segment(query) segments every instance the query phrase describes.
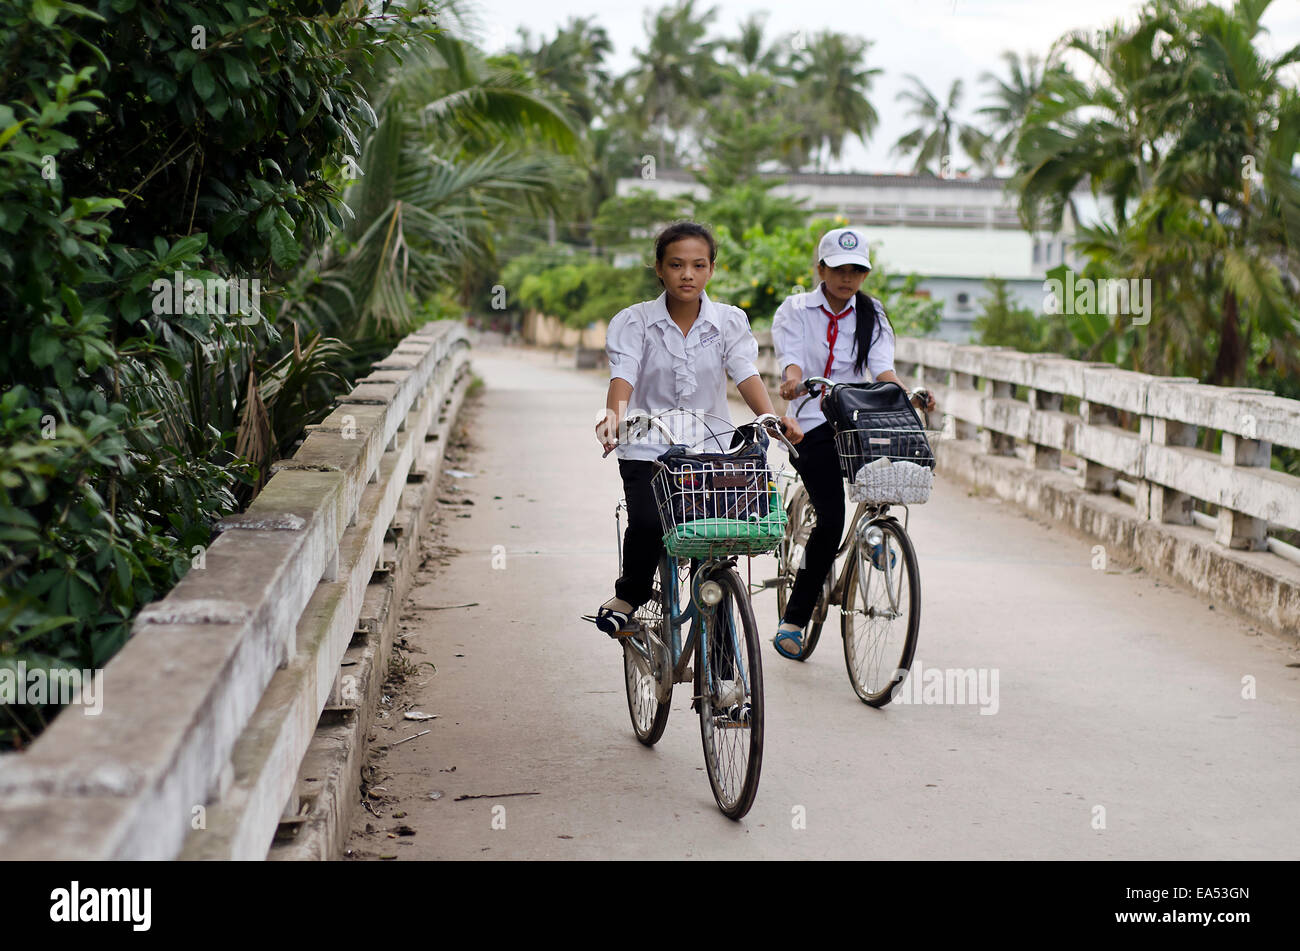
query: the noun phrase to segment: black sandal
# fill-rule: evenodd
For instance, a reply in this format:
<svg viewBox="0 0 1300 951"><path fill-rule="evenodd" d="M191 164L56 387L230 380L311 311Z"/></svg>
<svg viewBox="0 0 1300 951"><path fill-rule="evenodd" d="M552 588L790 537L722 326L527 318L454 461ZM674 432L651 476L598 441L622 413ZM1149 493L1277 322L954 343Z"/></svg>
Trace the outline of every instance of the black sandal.
<svg viewBox="0 0 1300 951"><path fill-rule="evenodd" d="M584 615L582 619L594 623L598 629L615 639L635 634L636 630L631 615L601 607L596 616Z"/></svg>

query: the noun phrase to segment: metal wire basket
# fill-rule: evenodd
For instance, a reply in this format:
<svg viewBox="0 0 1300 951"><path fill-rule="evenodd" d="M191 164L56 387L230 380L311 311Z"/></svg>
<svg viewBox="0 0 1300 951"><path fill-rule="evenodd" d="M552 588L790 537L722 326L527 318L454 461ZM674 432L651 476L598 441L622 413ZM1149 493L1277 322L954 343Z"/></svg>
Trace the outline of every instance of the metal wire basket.
<svg viewBox="0 0 1300 951"><path fill-rule="evenodd" d="M865 428L840 431L835 437L842 475L848 482L850 501L883 504L920 504L927 501L931 493L936 462L934 448L941 439L942 431L913 428Z"/></svg>
<svg viewBox="0 0 1300 951"><path fill-rule="evenodd" d="M668 466L661 464L652 482L667 551L674 556L694 558L760 554L775 549L785 532L786 518L770 467L753 460L701 460L682 458Z"/></svg>

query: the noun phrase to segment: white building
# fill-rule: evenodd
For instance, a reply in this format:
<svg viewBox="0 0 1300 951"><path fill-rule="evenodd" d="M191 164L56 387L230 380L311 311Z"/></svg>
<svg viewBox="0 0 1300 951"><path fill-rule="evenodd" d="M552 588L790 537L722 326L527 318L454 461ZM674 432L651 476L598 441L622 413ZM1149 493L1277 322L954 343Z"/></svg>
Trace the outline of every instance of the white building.
<svg viewBox="0 0 1300 951"><path fill-rule="evenodd" d="M1005 279L1014 298L1037 313L1043 312L1045 272L1066 260L1076 263L1070 249L1074 228L1069 219L1060 234L1030 233L1021 226L1014 198L1006 189L1007 179L945 179L917 175L836 173L832 174L785 174L772 194L804 199L811 218L839 214L868 233L873 259L891 274L921 276L920 288L945 304L938 338L969 343L973 319L981 312L980 300L988 295L983 281L993 276ZM638 188L648 189L663 197L705 197L707 190L686 171L661 171L655 179L627 178L617 182L617 193L623 196Z"/></svg>

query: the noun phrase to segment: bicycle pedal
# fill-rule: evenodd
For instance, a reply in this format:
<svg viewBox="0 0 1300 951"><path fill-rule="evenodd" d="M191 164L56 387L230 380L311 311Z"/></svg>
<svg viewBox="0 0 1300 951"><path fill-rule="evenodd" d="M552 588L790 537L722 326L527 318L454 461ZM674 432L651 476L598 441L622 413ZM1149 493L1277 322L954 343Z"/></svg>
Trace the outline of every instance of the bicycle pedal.
<svg viewBox="0 0 1300 951"><path fill-rule="evenodd" d="M694 677L692 667L688 665L684 669L680 676L678 676L674 679L674 683L685 683L692 682Z"/></svg>

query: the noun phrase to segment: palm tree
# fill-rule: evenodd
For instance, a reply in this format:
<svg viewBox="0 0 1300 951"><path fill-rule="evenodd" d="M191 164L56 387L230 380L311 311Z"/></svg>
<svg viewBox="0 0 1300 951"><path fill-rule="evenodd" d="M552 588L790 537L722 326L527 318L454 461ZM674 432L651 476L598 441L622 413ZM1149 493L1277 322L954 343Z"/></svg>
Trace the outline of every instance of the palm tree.
<svg viewBox="0 0 1300 951"><path fill-rule="evenodd" d="M1042 88L1046 75L1045 64L1037 54L1030 52L1022 60L1014 51L1007 51L1003 53L1008 75L1005 80L990 72L982 73L981 81L992 87L989 96L993 103L978 110L979 114L986 117L988 125L985 131L990 147L984 155L977 157L990 174L1005 163L1014 150L1020 130L1031 104Z"/></svg>
<svg viewBox="0 0 1300 951"><path fill-rule="evenodd" d="M915 87L898 93L897 99L912 104L908 114L920 122L917 127L900 137L893 150L897 154L915 154L914 173L919 174L934 167L941 176L949 175L954 166L954 144L959 145L971 157L979 156L985 150L985 140L980 132L957 117L963 91L962 79L955 79L950 88L946 103L941 103L917 76L909 74L905 77Z"/></svg>
<svg viewBox="0 0 1300 951"><path fill-rule="evenodd" d="M432 296L449 284L464 283L467 267L492 267L495 234L512 231L500 222L532 214L536 218L561 208L577 180L574 157L581 143L565 110L537 90L528 76L502 66L489 66L472 46L444 34L428 45L408 50L403 66L379 78L383 86L374 94L379 121L364 146L360 164L361 174L346 194L352 217L342 228L341 243L322 252L303 305L329 326L348 326L349 336L390 335L412 320L412 299Z"/></svg>
<svg viewBox="0 0 1300 951"><path fill-rule="evenodd" d="M599 113L601 104L608 100L610 93L610 76L603 63L613 48L607 33L592 17L570 17L564 26L557 28L555 37L549 41L539 39L535 48L527 28L520 27L521 47L516 51L530 67L539 80L561 94L582 125L589 125Z"/></svg>
<svg viewBox="0 0 1300 951"><path fill-rule="evenodd" d="M853 135L865 143L873 133L880 118L867 96L881 69L865 67L864 61L872 41L832 31L823 31L814 35L794 57L793 71L805 93L806 99L814 105L815 138L821 150L832 159L839 159L846 138ZM819 164L824 168L825 162L819 154Z"/></svg>
<svg viewBox="0 0 1300 951"><path fill-rule="evenodd" d="M680 134L695 124L701 114L697 103L707 99L717 89L716 64L712 56L715 44L704 39L710 24L716 15L716 7L697 12L694 0L679 0L676 6L664 8L653 14L647 13L645 23L648 39L647 49L636 51L638 67L628 74L627 97L645 128L653 131L659 142L659 164L664 165L668 156L671 131Z"/></svg>
<svg viewBox="0 0 1300 951"><path fill-rule="evenodd" d="M1077 244L1103 272L1151 279L1159 302L1160 334L1146 332L1133 352L1134 366L1154 372L1190 372L1213 383L1236 384L1244 380L1252 348L1274 367L1295 367L1300 328L1295 317L1300 287L1300 185L1292 169L1300 136L1300 98L1281 73L1300 59L1300 46L1270 59L1255 46L1268 0L1243 0L1229 11L1212 4L1189 5L1178 0L1152 0L1134 26L1114 25L1098 38L1069 34L1057 46L1080 53L1100 69L1097 80L1086 84L1064 73L1046 79L1043 94L1030 105L1015 153L1023 218L1058 221L1072 191L1084 182L1110 198L1114 222L1083 231ZM1242 171L1258 170L1257 183Z"/></svg>
<svg viewBox="0 0 1300 951"><path fill-rule="evenodd" d="M1086 183L1107 196L1117 223L1125 222L1130 204L1152 183L1153 169L1158 165L1164 146L1165 125L1159 120L1159 103L1176 95L1176 79L1163 61L1166 44L1181 28L1186 16L1181 0L1153 0L1133 27L1119 22L1095 34L1075 30L1062 36L1051 49L1040 95L1031 100L1015 148L1016 175L1014 185L1020 195L1021 216L1030 227L1045 223L1054 230L1059 228L1072 193ZM1059 66L1068 53L1081 57L1097 77L1085 82Z"/></svg>
<svg viewBox="0 0 1300 951"><path fill-rule="evenodd" d="M722 41L722 47L728 54L730 63L744 76L763 74L775 77L783 74L786 65L779 44L767 44L765 29L768 13L754 13L741 22L737 36Z"/></svg>

